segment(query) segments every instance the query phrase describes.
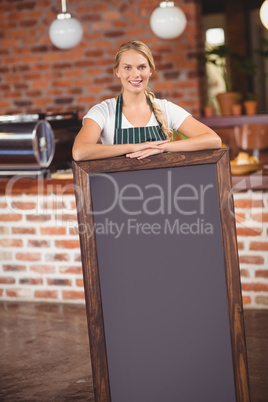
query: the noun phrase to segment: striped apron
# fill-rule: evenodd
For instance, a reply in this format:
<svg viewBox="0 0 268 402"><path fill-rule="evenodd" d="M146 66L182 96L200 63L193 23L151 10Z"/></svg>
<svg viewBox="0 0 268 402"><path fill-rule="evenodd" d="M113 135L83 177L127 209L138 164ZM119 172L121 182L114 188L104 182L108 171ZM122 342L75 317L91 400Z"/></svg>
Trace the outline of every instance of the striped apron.
<svg viewBox="0 0 268 402"><path fill-rule="evenodd" d="M142 127L134 127L122 129L122 110L123 98L121 93L118 97L116 107L115 125L114 136L114 144L139 143L150 141L167 140L165 135L161 129L161 125L158 121L158 126ZM149 98L147 96L147 100L153 112L154 112L152 104Z"/></svg>

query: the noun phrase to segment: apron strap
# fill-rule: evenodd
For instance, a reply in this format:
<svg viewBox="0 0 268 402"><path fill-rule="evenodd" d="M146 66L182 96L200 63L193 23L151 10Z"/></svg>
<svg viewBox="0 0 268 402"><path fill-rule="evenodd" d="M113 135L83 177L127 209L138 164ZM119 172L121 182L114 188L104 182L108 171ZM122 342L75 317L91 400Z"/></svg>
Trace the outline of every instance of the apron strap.
<svg viewBox="0 0 268 402"><path fill-rule="evenodd" d="M123 97L121 92L120 95L118 97L116 105L115 124L115 130L118 128L122 129L122 113ZM154 114L155 115L153 106L151 100L146 96L147 101L151 109ZM155 116L156 119L161 130L162 125Z"/></svg>
<svg viewBox="0 0 268 402"><path fill-rule="evenodd" d="M115 130L119 128L121 129L122 123L122 108L123 98L121 93L118 97L116 104L115 124Z"/></svg>

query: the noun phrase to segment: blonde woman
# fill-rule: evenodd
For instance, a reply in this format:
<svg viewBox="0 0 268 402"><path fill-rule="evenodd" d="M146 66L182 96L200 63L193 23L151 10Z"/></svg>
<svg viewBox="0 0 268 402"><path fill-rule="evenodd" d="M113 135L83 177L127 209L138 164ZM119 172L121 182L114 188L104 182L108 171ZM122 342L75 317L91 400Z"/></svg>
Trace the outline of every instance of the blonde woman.
<svg viewBox="0 0 268 402"><path fill-rule="evenodd" d="M166 100L156 99L148 86L150 78L155 73L155 65L151 51L145 44L139 41L132 41L122 44L115 58L114 73L121 81L123 92L116 98L108 99L92 107L85 116L83 120L83 125L75 140L73 147L73 157L76 161L105 158L123 155L127 157L141 159L153 155L166 152L191 151L205 149L215 149L221 147L221 139L215 132L192 117L186 110ZM173 130L178 131L188 138L182 141L172 141ZM100 138L101 143L97 143Z"/></svg>

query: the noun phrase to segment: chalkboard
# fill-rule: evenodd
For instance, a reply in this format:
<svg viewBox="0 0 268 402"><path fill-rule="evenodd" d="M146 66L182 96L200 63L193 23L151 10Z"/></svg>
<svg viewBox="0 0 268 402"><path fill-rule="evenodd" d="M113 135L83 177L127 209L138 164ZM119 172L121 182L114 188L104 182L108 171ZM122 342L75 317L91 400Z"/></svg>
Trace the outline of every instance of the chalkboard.
<svg viewBox="0 0 268 402"><path fill-rule="evenodd" d="M124 157L103 160L74 163L74 173L88 324L94 387L96 401L131 402L196 402L221 402L250 401L237 247L228 155L227 149L195 152L163 154L142 160L130 160Z"/></svg>

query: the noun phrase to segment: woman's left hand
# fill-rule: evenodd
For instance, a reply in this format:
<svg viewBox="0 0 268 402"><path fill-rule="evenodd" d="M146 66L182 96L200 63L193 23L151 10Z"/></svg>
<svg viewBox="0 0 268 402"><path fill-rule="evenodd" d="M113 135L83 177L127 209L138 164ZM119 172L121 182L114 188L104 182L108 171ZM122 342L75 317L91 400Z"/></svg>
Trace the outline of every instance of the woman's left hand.
<svg viewBox="0 0 268 402"><path fill-rule="evenodd" d="M159 146L156 150L156 148L150 148L134 152L125 155L127 156L125 157L132 158L142 159L147 157L150 156L163 153L164 151L163 147L162 149L160 144Z"/></svg>

